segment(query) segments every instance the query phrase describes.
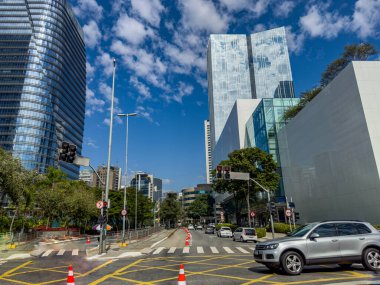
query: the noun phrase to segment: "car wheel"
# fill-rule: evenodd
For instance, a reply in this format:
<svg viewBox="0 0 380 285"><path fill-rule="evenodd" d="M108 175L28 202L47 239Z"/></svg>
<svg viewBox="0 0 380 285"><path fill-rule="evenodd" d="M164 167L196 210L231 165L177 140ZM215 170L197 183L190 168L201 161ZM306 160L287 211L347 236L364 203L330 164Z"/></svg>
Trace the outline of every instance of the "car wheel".
<svg viewBox="0 0 380 285"><path fill-rule="evenodd" d="M376 271L380 270L380 252L378 249L374 248L368 248L364 251L363 256L363 266L369 270Z"/></svg>
<svg viewBox="0 0 380 285"><path fill-rule="evenodd" d="M304 262L302 256L298 253L293 251L289 251L282 255L281 260L281 266L282 268L285 272L286 273L290 275L298 275L302 272L304 264Z"/></svg>
<svg viewBox="0 0 380 285"><path fill-rule="evenodd" d="M244 242L244 241L243 237L240 237L240 242Z"/></svg>
<svg viewBox="0 0 380 285"><path fill-rule="evenodd" d="M256 243L259 241L255 240L252 242Z"/></svg>
<svg viewBox="0 0 380 285"><path fill-rule="evenodd" d="M233 236L232 240L235 241L235 237Z"/></svg>

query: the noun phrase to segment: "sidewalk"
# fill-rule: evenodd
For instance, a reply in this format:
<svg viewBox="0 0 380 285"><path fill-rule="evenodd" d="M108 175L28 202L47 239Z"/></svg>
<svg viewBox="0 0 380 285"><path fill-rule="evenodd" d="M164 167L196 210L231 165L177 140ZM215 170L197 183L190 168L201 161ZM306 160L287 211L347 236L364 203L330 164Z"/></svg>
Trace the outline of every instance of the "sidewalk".
<svg viewBox="0 0 380 285"><path fill-rule="evenodd" d="M265 237L261 238L258 238L258 241L261 242L266 242L264 241L272 240L272 234L271 232L267 232ZM279 233L275 233L274 235L275 239L285 237L286 235L287 234Z"/></svg>

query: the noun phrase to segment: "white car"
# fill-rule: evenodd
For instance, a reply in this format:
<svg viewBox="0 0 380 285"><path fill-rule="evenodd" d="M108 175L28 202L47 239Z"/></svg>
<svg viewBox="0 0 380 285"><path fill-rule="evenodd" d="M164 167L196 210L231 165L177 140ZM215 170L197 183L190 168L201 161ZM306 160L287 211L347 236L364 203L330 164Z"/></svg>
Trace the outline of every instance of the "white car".
<svg viewBox="0 0 380 285"><path fill-rule="evenodd" d="M189 230L194 230L195 229L193 225L191 224L189 224L187 228Z"/></svg>
<svg viewBox="0 0 380 285"><path fill-rule="evenodd" d="M232 228L226 227L222 227L218 230L217 235L219 237L232 237L233 235L231 229Z"/></svg>
<svg viewBox="0 0 380 285"><path fill-rule="evenodd" d="M256 230L254 228L240 227L241 228L237 228L233 234L233 241L237 241L244 242L252 241L255 243L256 243L258 238L256 234Z"/></svg>

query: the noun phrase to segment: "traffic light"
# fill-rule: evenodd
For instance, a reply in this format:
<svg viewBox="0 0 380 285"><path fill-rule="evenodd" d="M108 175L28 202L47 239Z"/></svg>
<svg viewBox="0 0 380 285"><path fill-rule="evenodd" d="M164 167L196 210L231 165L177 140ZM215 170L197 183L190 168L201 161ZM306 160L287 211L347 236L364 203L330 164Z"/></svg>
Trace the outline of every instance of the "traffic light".
<svg viewBox="0 0 380 285"><path fill-rule="evenodd" d="M226 180L230 180L230 170L231 170L229 166L224 166L223 169L224 179Z"/></svg>
<svg viewBox="0 0 380 285"><path fill-rule="evenodd" d="M300 218L299 212L294 212L294 215L295 221L299 220Z"/></svg>
<svg viewBox="0 0 380 285"><path fill-rule="evenodd" d="M220 165L218 165L216 169L216 178L218 179L222 179L222 166Z"/></svg>
<svg viewBox="0 0 380 285"><path fill-rule="evenodd" d="M276 214L277 211L275 202L270 202L269 205L269 210L272 215Z"/></svg>
<svg viewBox="0 0 380 285"><path fill-rule="evenodd" d="M59 156L59 160L64 161L69 163L73 163L74 161L75 160L77 147L74 145L72 145L67 142L62 142L61 147L59 151L60 152Z"/></svg>

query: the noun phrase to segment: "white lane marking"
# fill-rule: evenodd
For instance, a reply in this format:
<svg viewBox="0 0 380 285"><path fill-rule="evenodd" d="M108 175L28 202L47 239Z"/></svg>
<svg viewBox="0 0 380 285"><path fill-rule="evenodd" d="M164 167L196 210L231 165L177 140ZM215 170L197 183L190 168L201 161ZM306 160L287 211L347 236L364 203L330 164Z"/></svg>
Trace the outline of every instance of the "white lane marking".
<svg viewBox="0 0 380 285"><path fill-rule="evenodd" d="M62 256L64 254L65 250L66 249L62 249L58 251L60 252L57 253L57 256Z"/></svg>
<svg viewBox="0 0 380 285"><path fill-rule="evenodd" d="M47 250L42 256L42 257L46 257L50 255L51 252L52 254L53 250Z"/></svg>
<svg viewBox="0 0 380 285"><path fill-rule="evenodd" d="M183 253L189 253L190 249L190 247L186 246L188 247L184 247L183 249Z"/></svg>
<svg viewBox="0 0 380 285"><path fill-rule="evenodd" d="M255 247L251 247L248 249L251 249L253 252L255 249Z"/></svg>
<svg viewBox="0 0 380 285"><path fill-rule="evenodd" d="M8 261L0 261L0 265L2 265L6 263Z"/></svg>
<svg viewBox="0 0 380 285"><path fill-rule="evenodd" d="M202 246L198 246L197 249L197 253L200 254L204 254L204 250Z"/></svg>
<svg viewBox="0 0 380 285"><path fill-rule="evenodd" d="M224 250L228 253L234 253L234 251L233 251L228 247L223 247Z"/></svg>
<svg viewBox="0 0 380 285"><path fill-rule="evenodd" d="M176 248L177 247L171 247L168 252L168 254L171 254L175 252Z"/></svg>
<svg viewBox="0 0 380 285"><path fill-rule="evenodd" d="M153 248L160 243L167 239L169 237L166 237L157 242L151 245L150 247Z"/></svg>
<svg viewBox="0 0 380 285"><path fill-rule="evenodd" d="M210 247L210 248L212 252L212 253L216 254L220 253L219 252L216 247Z"/></svg>
<svg viewBox="0 0 380 285"><path fill-rule="evenodd" d="M13 254L10 256L5 259L7 260L18 259L22 259L29 258L32 256L28 253L22 253L18 254Z"/></svg>
<svg viewBox="0 0 380 285"><path fill-rule="evenodd" d="M72 256L77 255L78 255L79 251L79 249L74 249L72 252Z"/></svg>
<svg viewBox="0 0 380 285"><path fill-rule="evenodd" d="M156 249L153 253L155 255L160 253L164 248L165 247L160 247Z"/></svg>
<svg viewBox="0 0 380 285"><path fill-rule="evenodd" d="M248 251L240 247L236 247L236 249L237 249L243 253L250 253Z"/></svg>

